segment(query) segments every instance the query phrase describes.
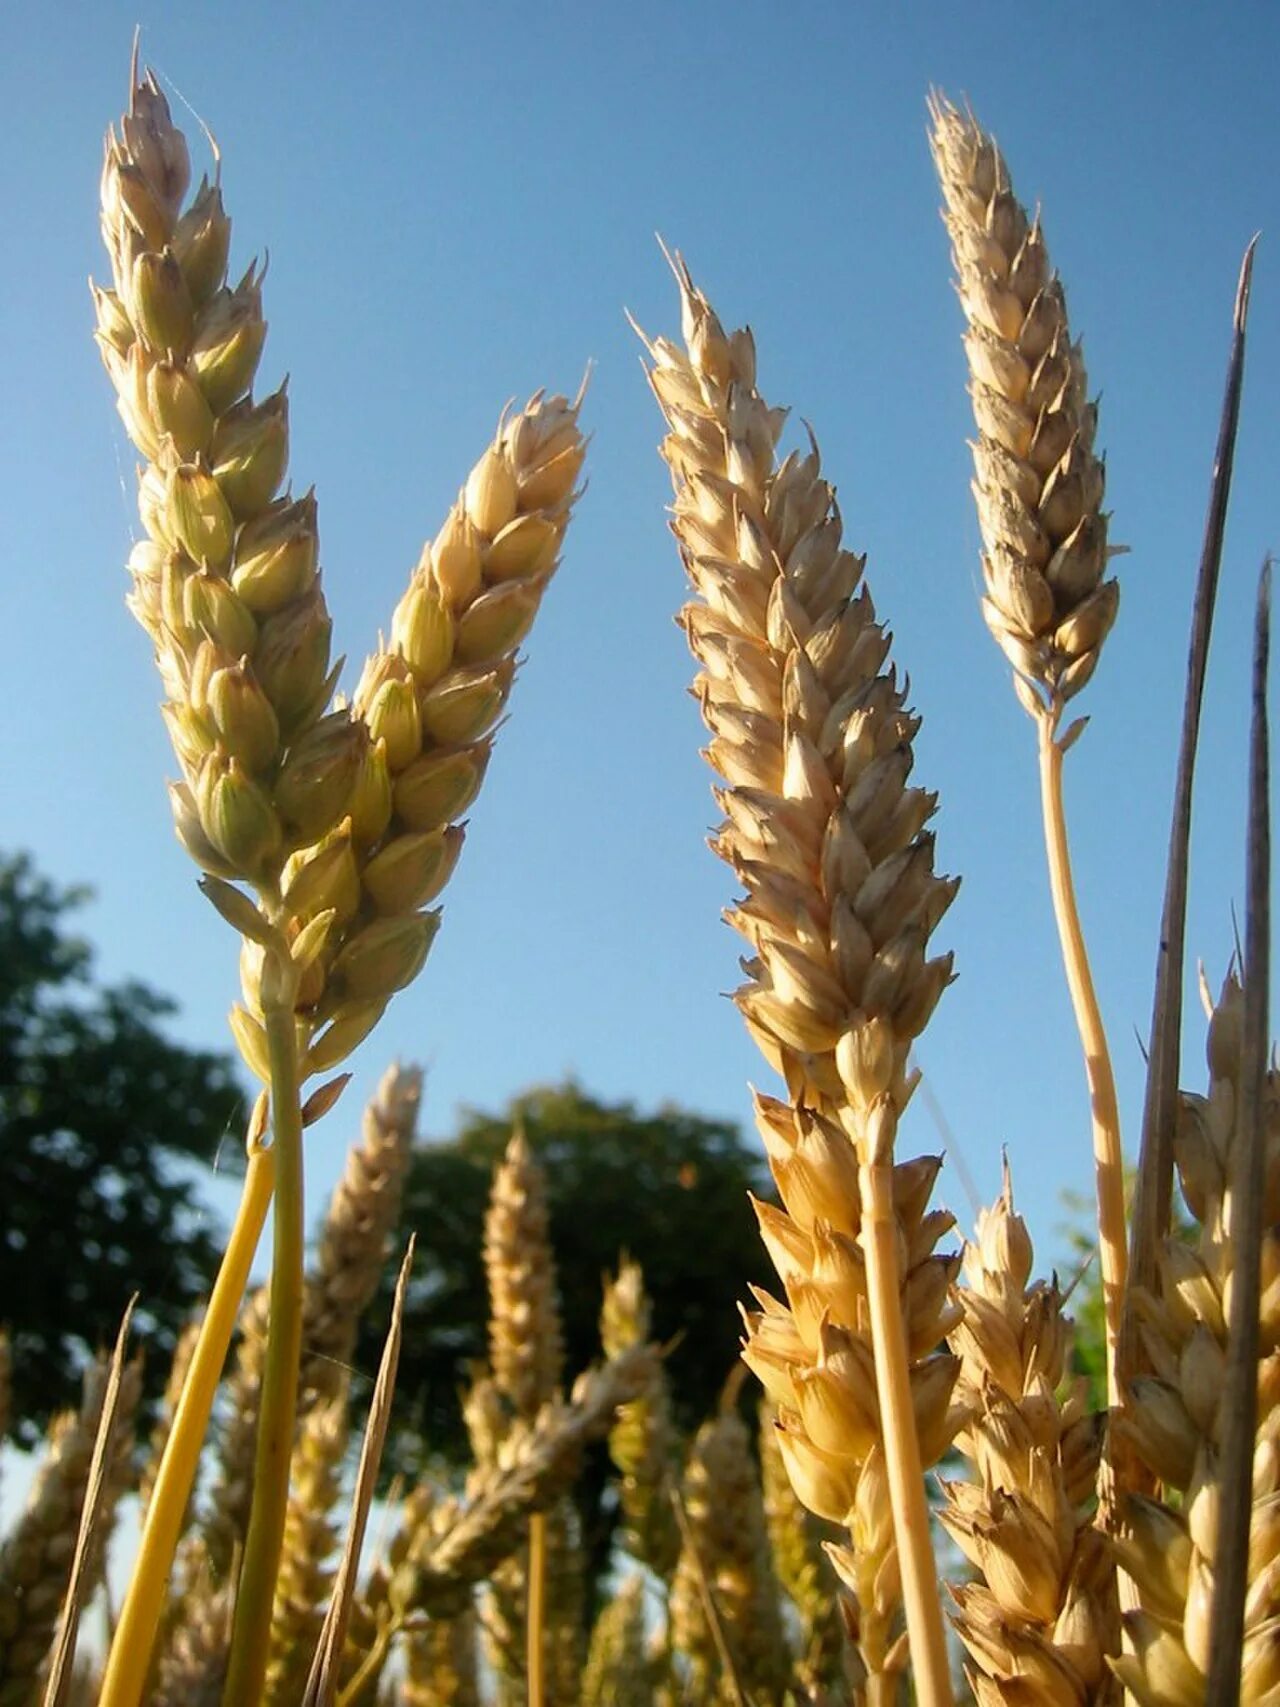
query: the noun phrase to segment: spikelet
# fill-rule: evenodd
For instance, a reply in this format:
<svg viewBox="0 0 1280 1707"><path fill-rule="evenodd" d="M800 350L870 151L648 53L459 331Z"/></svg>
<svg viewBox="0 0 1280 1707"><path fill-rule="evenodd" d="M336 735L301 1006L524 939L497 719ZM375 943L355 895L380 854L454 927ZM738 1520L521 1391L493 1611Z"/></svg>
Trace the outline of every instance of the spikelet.
<svg viewBox="0 0 1280 1707"><path fill-rule="evenodd" d="M405 1633L403 1642L404 1672L400 1693L396 1698L401 1707L481 1707L476 1652L476 1618L473 1610L467 1609L450 1619L418 1623Z"/></svg>
<svg viewBox="0 0 1280 1707"><path fill-rule="evenodd" d="M723 1676L718 1649L703 1603L703 1582L711 1593L722 1633L743 1689L760 1704L780 1702L790 1675L790 1659L782 1627L776 1582L769 1557L760 1484L746 1427L732 1403L738 1383L733 1380L716 1416L701 1426L691 1447L681 1487L689 1531L671 1584L670 1611L674 1647L688 1660L690 1698L707 1704L736 1701L731 1681Z"/></svg>
<svg viewBox="0 0 1280 1707"><path fill-rule="evenodd" d="M360 1142L349 1149L343 1175L331 1195L312 1266L304 1282L302 1355L299 1377L299 1402L302 1415L318 1400L338 1393L355 1348L359 1319L374 1294L386 1256L387 1242L399 1218L403 1184L415 1139L422 1078L418 1071L394 1066L386 1072L364 1112ZM243 1541L251 1504L255 1437L268 1321L268 1293L264 1287L247 1299L241 1318L241 1337L227 1385L218 1450L218 1472L203 1525L212 1565L219 1577L228 1569L236 1543Z"/></svg>
<svg viewBox="0 0 1280 1707"><path fill-rule="evenodd" d="M177 1340L157 1419L149 1440L146 1459L141 1472L138 1489L140 1523L144 1520L172 1425L174 1415L201 1329L203 1312L201 1310L185 1324Z"/></svg>
<svg viewBox="0 0 1280 1707"><path fill-rule="evenodd" d="M86 1368L80 1409L57 1416L48 1430L46 1454L34 1478L26 1509L0 1549L0 1707L27 1707L48 1653L70 1577L83 1502L109 1375L109 1360L104 1354ZM111 1452L107 1465L93 1554L84 1578L83 1598L87 1599L99 1580L117 1501L128 1482L134 1419L141 1388L141 1367L134 1361L122 1371Z"/></svg>
<svg viewBox="0 0 1280 1707"><path fill-rule="evenodd" d="M769 408L756 388L754 343L746 330L728 333L680 264L685 352L664 339L650 343L651 381L671 429L662 449L675 481L674 530L697 597L682 617L702 671L694 688L713 737L706 756L728 785L717 795L727 819L713 843L747 890L729 918L752 947L736 999L759 1046L787 1083L791 1106L759 1098L757 1112L786 1212L758 1205L762 1233L788 1294L789 1308L760 1295L761 1310L747 1316L747 1360L780 1407L779 1438L794 1486L811 1511L850 1528L862 1564L861 1649L869 1671L902 1661L890 1628L899 1600L886 1479L878 1460L879 1421L867 1306L859 1168L873 1170L876 1218L897 1222L898 1272L921 1457L926 1466L944 1451L954 1427L947 1404L955 1363L936 1351L948 1324L946 1290L956 1262L931 1253L952 1220L926 1209L937 1164L925 1158L887 1173L897 1121L913 1087L906 1056L951 976L951 956L927 958L928 939L957 888L933 873L933 837L924 829L937 800L908 783L918 719L908 712L856 557L841 545L841 518L816 451L775 459L783 413Z"/></svg>
<svg viewBox="0 0 1280 1707"><path fill-rule="evenodd" d="M218 184L205 181L184 213L189 174L188 150L150 73L132 91L129 115L108 135L101 188L102 232L111 261L113 288L94 291L100 347L129 435L146 461L140 477L139 507L147 538L133 551L131 608L153 641L168 699L165 714L184 779L172 792L178 836L206 873L274 886L289 849L315 841L344 818L368 741L363 726L344 715L322 719L334 684L329 672L330 621L319 583L315 499L282 497L288 458L288 399L284 388L259 403L251 392L265 337L260 274L255 262L233 289L226 284L230 229Z"/></svg>
<svg viewBox="0 0 1280 1707"><path fill-rule="evenodd" d="M845 1644L838 1580L821 1544L820 1525L800 1502L790 1482L777 1438L775 1407L767 1401L762 1405L759 1441L764 1514L773 1570L780 1587L790 1599L798 1622L796 1681L809 1692L844 1684L843 1660Z"/></svg>
<svg viewBox="0 0 1280 1707"><path fill-rule="evenodd" d="M1224 1419L1220 1408L1233 1271L1231 1174L1240 1096L1244 993L1235 973L1229 974L1208 1025L1208 1094L1183 1094L1175 1148L1180 1185L1197 1230L1189 1243L1170 1236L1161 1252L1159 1297L1143 1291L1136 1302L1144 1352L1152 1372L1131 1382L1119 1428L1166 1491L1165 1501L1132 1496L1125 1511L1126 1531L1117 1546L1122 1566L1136 1582L1142 1606L1124 1617L1127 1651L1114 1668L1139 1704L1204 1700L1217 1527L1219 1464ZM1258 1382L1258 1404L1241 1701L1271 1700L1280 1683L1280 1521L1280 1233L1280 1074L1273 1065L1266 1075L1262 1110L1265 1172Z"/></svg>
<svg viewBox="0 0 1280 1707"><path fill-rule="evenodd" d="M558 1389L563 1375L563 1344L553 1258L549 1242L545 1177L521 1130L516 1130L495 1173L485 1225L484 1252L490 1299L490 1357L495 1383L518 1416L529 1420Z"/></svg>
<svg viewBox="0 0 1280 1707"><path fill-rule="evenodd" d="M646 1645L644 1576L633 1569L604 1604L592 1630L587 1661L582 1676L581 1707L653 1707L654 1681Z"/></svg>
<svg viewBox="0 0 1280 1707"><path fill-rule="evenodd" d="M977 431L975 493L984 549L984 618L1021 681L1019 696L1030 712L1053 715L1090 679L1119 605L1119 583L1103 579L1109 555L1102 460L1093 452L1097 408L1087 398L1087 380L1080 347L1071 341L1062 286L1051 267L1038 220L1031 221L1013 193L1003 156L973 118L936 96L930 101L931 139L968 329L965 339Z"/></svg>
<svg viewBox="0 0 1280 1707"><path fill-rule="evenodd" d="M1025 1224L1015 1211L1007 1168L1001 1198L979 1215L975 1241L965 1248L965 1287L956 1293L964 1316L950 1337L962 1362L958 1392L970 1414L956 1441L974 1479L944 1482L943 1524L980 1578L952 1591L960 1611L955 1623L968 1651L970 1683L980 1707L1006 1707L1032 1699L1072 1707L1114 1700L1116 1690L1105 1661L1118 1633L1109 1560L1091 1518L1099 1460L1100 1419L1089 1414L1087 1381L1067 1378L1070 1330L1057 1283L1031 1282L1033 1250Z"/></svg>
<svg viewBox="0 0 1280 1707"><path fill-rule="evenodd" d="M291 1707L302 1698L333 1585L340 1537L335 1513L350 1430L348 1395L345 1382L337 1395L314 1406L303 1421L291 1463L289 1496L280 1566L275 1586L265 1697L266 1707Z"/></svg>
<svg viewBox="0 0 1280 1707"><path fill-rule="evenodd" d="M677 1457L678 1445L671 1417L668 1380L664 1366L655 1364L652 1388L621 1409L609 1436L609 1454L620 1475L619 1497L623 1521L620 1543L633 1557L664 1579L669 1579L679 1553L680 1538L670 1498ZM651 1309L639 1263L624 1257L615 1278L606 1278L600 1323L601 1344L606 1356L615 1356L627 1348L648 1342L651 1329Z"/></svg>

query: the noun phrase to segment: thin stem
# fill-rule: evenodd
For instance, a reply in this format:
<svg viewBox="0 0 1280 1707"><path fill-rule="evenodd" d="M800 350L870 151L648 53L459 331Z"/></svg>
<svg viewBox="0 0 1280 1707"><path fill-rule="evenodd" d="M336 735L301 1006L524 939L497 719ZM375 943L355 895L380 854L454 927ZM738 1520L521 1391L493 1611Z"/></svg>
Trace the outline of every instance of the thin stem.
<svg viewBox="0 0 1280 1707"><path fill-rule="evenodd" d="M100 1695L100 1707L137 1707L146 1685L172 1564L194 1482L212 1408L273 1190L276 1158L272 1149L256 1147L251 1151L240 1203L178 1403L148 1508L139 1550L111 1646Z"/></svg>
<svg viewBox="0 0 1280 1707"><path fill-rule="evenodd" d="M922 1466L910 1389L908 1351L903 1319L897 1253L898 1231L893 1207L891 1150L887 1135L878 1143L873 1135L860 1142L863 1243L881 1427L916 1695L920 1707L952 1707L953 1697L930 1532Z"/></svg>
<svg viewBox="0 0 1280 1707"><path fill-rule="evenodd" d="M527 1693L528 1707L545 1707L545 1615L547 1560L547 1515L537 1511L530 1519L527 1597Z"/></svg>
<svg viewBox="0 0 1280 1707"><path fill-rule="evenodd" d="M1118 1104L1109 1050L1094 987L1076 901L1069 854L1062 791L1063 750L1056 737L1057 715L1048 712L1038 718L1041 793L1050 883L1069 991L1084 1052L1091 1107L1099 1236L1104 1305L1108 1404L1115 1408L1120 1402L1117 1368L1117 1351L1127 1272L1123 1167Z"/></svg>
<svg viewBox="0 0 1280 1707"><path fill-rule="evenodd" d="M291 989L269 1002L264 989L264 1021L271 1075L270 1093L277 1175L268 1327L254 1468L254 1493L239 1584L223 1700L225 1707L242 1707L259 1701L268 1664L272 1607L282 1547L297 1404L303 1305L304 1215L299 1053Z"/></svg>

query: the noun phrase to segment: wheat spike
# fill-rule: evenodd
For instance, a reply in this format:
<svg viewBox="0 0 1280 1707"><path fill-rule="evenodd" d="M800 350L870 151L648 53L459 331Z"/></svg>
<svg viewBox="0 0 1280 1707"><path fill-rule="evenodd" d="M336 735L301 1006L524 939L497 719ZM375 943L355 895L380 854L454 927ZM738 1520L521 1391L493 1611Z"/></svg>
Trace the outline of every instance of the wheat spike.
<svg viewBox="0 0 1280 1707"><path fill-rule="evenodd" d="M669 1387L664 1365L654 1365L652 1388L621 1409L609 1436L610 1456L620 1475L619 1499L624 1520L621 1543L630 1554L665 1580L670 1577L679 1554L680 1539L669 1494L678 1462L678 1443L671 1417ZM615 1356L630 1347L647 1343L651 1329L651 1309L639 1263L623 1258L616 1277L606 1279L600 1322L601 1346L607 1356Z"/></svg>
<svg viewBox="0 0 1280 1707"><path fill-rule="evenodd" d="M344 1386L335 1396L314 1406L303 1419L291 1466L289 1500L280 1567L275 1590L265 1701L268 1707L288 1707L302 1698L332 1589L340 1537L334 1511L340 1495L342 1471L350 1433L348 1394Z"/></svg>
<svg viewBox="0 0 1280 1707"><path fill-rule="evenodd" d="M1169 1237L1161 1255L1158 1295L1143 1291L1134 1300L1150 1374L1133 1379L1117 1426L1167 1492L1163 1501L1133 1496L1125 1508L1126 1531L1116 1545L1122 1565L1138 1586L1141 1608L1124 1616L1128 1650L1114 1668L1141 1707L1156 1700L1203 1700L1208 1669L1223 1415L1220 1404L1233 1270L1231 1160L1237 1136L1244 992L1234 973L1228 975L1209 1022L1207 1095L1183 1094L1174 1153L1182 1192L1197 1228L1191 1243ZM1274 1230L1280 1220L1280 1070L1267 1073L1263 1108L1265 1163L1264 1235L1252 1521L1240 1700L1267 1700L1280 1685L1280 1644L1275 1633L1280 1612L1280 1237Z"/></svg>
<svg viewBox="0 0 1280 1707"><path fill-rule="evenodd" d="M942 187L963 309L977 432L975 494L984 547L984 617L1016 672L1036 689L1035 704L1056 711L1088 682L1118 609L1119 584L1103 579L1109 554L1102 460L1093 452L1097 409L1089 400L1081 348L1071 340L1062 285L1052 270L1038 220L1031 220L1015 197L1001 152L973 119L937 96L930 101L932 151Z"/></svg>
<svg viewBox="0 0 1280 1707"><path fill-rule="evenodd" d="M587 1660L582 1674L581 1707L652 1707L654 1696L652 1669L646 1649L645 1609L645 1584L643 1574L633 1570L604 1604L592 1629Z"/></svg>
<svg viewBox="0 0 1280 1707"><path fill-rule="evenodd" d="M691 1446L681 1488L689 1532L672 1580L670 1599L673 1645L690 1663L689 1683L694 1699L709 1703L737 1703L739 1685L754 1701L779 1703L790 1677L790 1658L782 1627L777 1588L769 1556L760 1483L745 1425L733 1405L736 1381L717 1415L702 1425ZM720 1655L703 1601L704 1585L711 1593L722 1636L737 1672L736 1684L723 1676Z"/></svg>
<svg viewBox="0 0 1280 1707"><path fill-rule="evenodd" d="M1067 1378L1070 1327L1057 1283L1031 1282L1033 1251L1026 1225L1015 1211L1007 1169L1002 1194L979 1218L974 1242L965 1248L965 1287L956 1292L963 1315L949 1341L962 1362L957 1395L967 1404L967 1422L955 1441L974 1478L965 1482L944 1481L943 1524L981 1578L952 1591L960 1609L956 1624L970 1656L969 1678L980 1707L1008 1707L1038 1690L1037 1699L1083 1706L1111 1701L1116 1693L1105 1659L1118 1634L1109 1561L1092 1517L1100 1448L1100 1420L1088 1413L1086 1381Z"/></svg>
<svg viewBox="0 0 1280 1707"><path fill-rule="evenodd" d="M109 1360L101 1355L85 1371L80 1409L57 1416L48 1430L46 1453L34 1479L26 1508L0 1550L0 1707L27 1707L48 1654L70 1577L80 1517L108 1378ZM132 1425L141 1389L140 1365L132 1362L123 1370L110 1463L107 1469L94 1552L86 1580L86 1599L101 1573L116 1503L128 1484L133 1435Z"/></svg>
<svg viewBox="0 0 1280 1707"><path fill-rule="evenodd" d="M548 1214L545 1177L522 1131L516 1130L495 1173L485 1225L484 1253L490 1298L490 1355L494 1381L519 1418L530 1419L557 1392L563 1375L563 1346L554 1263L548 1236Z"/></svg>
<svg viewBox="0 0 1280 1707"><path fill-rule="evenodd" d="M788 1293L789 1310L766 1299L748 1319L747 1359L781 1407L779 1438L799 1496L818 1514L850 1527L876 1602L860 1609L862 1657L873 1677L905 1657L891 1629L898 1602L888 1492L911 1506L913 1601L932 1622L928 1652L945 1691L945 1659L933 1604L922 1492L909 1462L891 1479L883 1467L858 1491L881 1438L870 1320L897 1343L880 1365L894 1382L894 1452L933 1462L955 1427L946 1406L955 1362L934 1352L947 1328L946 1287L955 1263L930 1253L951 1219L925 1212L936 1165L926 1160L889 1172L896 1122L913 1088L906 1055L951 977L951 956L928 958L928 939L957 888L933 873L933 838L925 829L936 798L908 784L917 719L908 712L856 556L843 547L840 515L815 449L776 461L783 416L757 391L754 341L745 329L729 334L679 263L685 351L663 339L649 343L652 385L671 428L662 448L675 482L674 528L697 599L682 612L688 640L703 669L694 688L713 737L707 756L727 785L717 796L727 818L713 843L747 890L729 918L752 948L736 1000L756 1041L787 1083L792 1105L758 1104L786 1213L760 1206L762 1232ZM867 1241L874 1242L881 1308L868 1309ZM905 1321L897 1326L889 1269L893 1242L905 1264L895 1280Z"/></svg>
<svg viewBox="0 0 1280 1707"><path fill-rule="evenodd" d="M364 1111L360 1142L349 1149L343 1175L330 1198L313 1263L304 1283L302 1360L299 1375L299 1405L303 1414L320 1399L335 1395L341 1388L354 1351L360 1317L374 1295L386 1256L387 1242L399 1219L403 1183L415 1139L422 1080L418 1070L390 1067ZM219 1471L203 1525L212 1565L219 1576L227 1570L236 1544L243 1540L251 1502L255 1436L268 1318L268 1293L264 1287L247 1299L241 1319L241 1338L228 1382L218 1449Z"/></svg>
<svg viewBox="0 0 1280 1707"><path fill-rule="evenodd" d="M473 1610L465 1609L452 1619L424 1621L406 1630L403 1638L404 1678L398 1700L400 1707L480 1707L481 1699L476 1660L476 1618Z"/></svg>

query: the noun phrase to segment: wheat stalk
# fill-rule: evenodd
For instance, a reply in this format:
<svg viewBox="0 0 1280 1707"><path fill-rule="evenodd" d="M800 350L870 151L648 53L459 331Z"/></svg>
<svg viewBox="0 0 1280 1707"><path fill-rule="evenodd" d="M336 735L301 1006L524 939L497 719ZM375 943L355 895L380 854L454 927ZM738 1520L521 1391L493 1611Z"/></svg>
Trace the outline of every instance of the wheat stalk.
<svg viewBox="0 0 1280 1707"><path fill-rule="evenodd" d="M976 426L974 491L983 543L984 617L1014 669L1014 688L1037 728L1046 850L1067 978L1084 1052L1091 1101L1110 1400L1118 1403L1117 1350L1127 1266L1123 1168L1118 1107L1109 1050L1091 975L1072 881L1062 796L1062 760L1084 726L1080 719L1059 735L1064 707L1090 680L1118 609L1119 583L1104 578L1108 557L1103 464L1095 452L1096 408L1089 400L1081 350L1071 339L1062 287L1051 267L1038 220L1032 221L1015 197L1000 149L973 119L938 96L931 98L932 144L968 329L965 341Z"/></svg>
<svg viewBox="0 0 1280 1707"><path fill-rule="evenodd" d="M790 1312L769 1302L748 1320L748 1358L783 1409L781 1437L795 1487L811 1510L850 1527L878 1590L862 1611L862 1651L876 1690L886 1697L905 1655L889 1631L898 1601L895 1571L881 1568L896 1547L923 1698L947 1703L950 1691L925 1510L917 1416L930 1418L929 1455L944 1450L952 1360L930 1356L945 1332L947 1263L928 1254L949 1222L925 1217L923 1200L910 1195L911 1219L929 1230L922 1246L896 1203L892 1162L897 1121L913 1089L906 1056L951 976L951 957L927 958L928 938L956 890L933 872L932 796L908 785L916 722L886 657L889 645L861 579L863 562L843 547L840 515L816 452L775 458L783 416L759 395L750 332L729 333L679 264L685 351L663 339L648 343L651 382L671 428L662 448L675 482L674 529L697 596L681 618L702 670L695 689L713 736L707 757L728 785L717 794L727 819L713 843L747 890L729 919L751 944L747 981L735 998L757 1043L786 1081L793 1109L777 1113L778 1149L808 1151L777 1180L789 1213L761 1211L762 1230L792 1300ZM871 1453L882 1444L881 1469L857 1492ZM919 1279L899 1267L904 1251Z"/></svg>

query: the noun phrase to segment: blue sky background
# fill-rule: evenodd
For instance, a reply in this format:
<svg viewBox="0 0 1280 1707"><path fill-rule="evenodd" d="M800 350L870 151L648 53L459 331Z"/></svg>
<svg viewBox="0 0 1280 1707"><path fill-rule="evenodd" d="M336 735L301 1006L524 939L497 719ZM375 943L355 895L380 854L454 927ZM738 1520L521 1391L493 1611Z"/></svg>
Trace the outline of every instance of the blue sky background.
<svg viewBox="0 0 1280 1707"><path fill-rule="evenodd" d="M492 1107L527 1084L573 1072L595 1095L652 1105L667 1099L750 1123L747 1082L770 1078L723 993L736 982L737 940L718 920L733 883L702 843L714 817L684 642L671 621L684 587L663 514L670 488L655 447L661 431L623 306L653 333L678 330L677 298L653 234L680 248L727 323L754 326L763 392L812 424L919 711L918 780L939 790L938 863L965 883L936 940L955 949L958 976L921 1045L921 1060L983 1196L995 1193L1004 1144L1045 1265L1062 1257L1060 1191L1090 1188L1088 1105L1044 878L1032 731L979 616L961 327L924 128L927 89L967 98L1004 146L1021 198L1039 204L1100 403L1114 538L1127 543L1120 620L1081 707L1093 718L1066 771L1080 898L1117 1065L1128 1146L1135 1147L1186 636L1240 252L1262 227L1241 445L1207 703L1188 944L1219 980L1241 891L1248 615L1262 552L1277 543L1274 402L1280 374L1280 191L1273 109L1280 15L1272 5L895 6L723 4L134 7L98 0L11 16L0 80L9 133L0 168L10 254L0 305L0 499L4 517L0 846L28 848L57 881L93 881L98 897L81 921L108 978L136 976L181 998L178 1036L220 1047L236 977L233 938L203 901L170 829L163 780L172 770L146 638L125 613L123 564L137 528L130 449L93 346L86 277L105 273L95 217L101 134L124 104L133 24L190 134L192 105L219 137L236 266L268 247L266 385L291 374L293 482L318 486L326 585L349 685L506 401L544 385L571 392L591 360L589 484L523 670L427 969L357 1058L357 1085L309 1143L313 1201L334 1181L362 1099L393 1055L427 1065L426 1129L447 1132L459 1103ZM1184 1083L1202 1084L1203 1028L1193 1006ZM938 1147L922 1106L903 1144ZM942 1193L967 1224L969 1212L954 1170Z"/></svg>

